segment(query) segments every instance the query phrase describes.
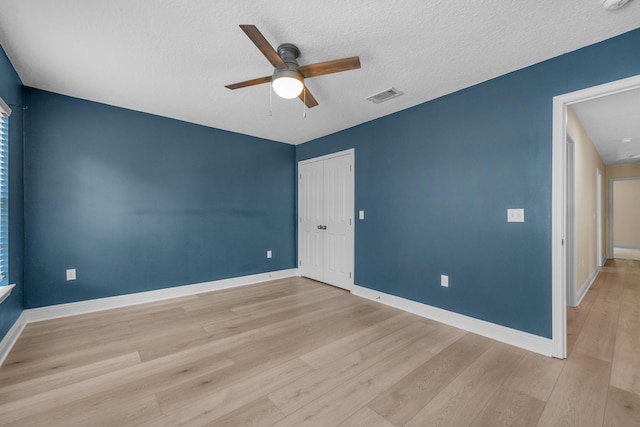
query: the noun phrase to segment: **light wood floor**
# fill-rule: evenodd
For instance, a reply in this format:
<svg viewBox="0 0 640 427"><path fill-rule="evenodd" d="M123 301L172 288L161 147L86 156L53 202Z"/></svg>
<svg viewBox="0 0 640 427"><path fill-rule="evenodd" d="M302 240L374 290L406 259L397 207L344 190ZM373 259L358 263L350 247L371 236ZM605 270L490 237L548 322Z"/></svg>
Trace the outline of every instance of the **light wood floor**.
<svg viewBox="0 0 640 427"><path fill-rule="evenodd" d="M300 277L111 311L29 324L0 370L0 426L41 426L271 426L430 426L640 426L640 261L609 261L579 308L569 310L569 359L562 361L538 355L350 295L344 291Z"/></svg>

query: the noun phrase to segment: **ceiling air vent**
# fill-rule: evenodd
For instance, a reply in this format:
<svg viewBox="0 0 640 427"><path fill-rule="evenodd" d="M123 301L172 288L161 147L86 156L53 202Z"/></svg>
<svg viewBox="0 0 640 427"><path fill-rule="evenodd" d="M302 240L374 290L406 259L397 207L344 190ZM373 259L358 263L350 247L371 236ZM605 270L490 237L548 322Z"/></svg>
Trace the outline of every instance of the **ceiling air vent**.
<svg viewBox="0 0 640 427"><path fill-rule="evenodd" d="M367 100L377 104L381 103L393 98L403 95L404 93L399 91L395 88L391 88L366 98Z"/></svg>

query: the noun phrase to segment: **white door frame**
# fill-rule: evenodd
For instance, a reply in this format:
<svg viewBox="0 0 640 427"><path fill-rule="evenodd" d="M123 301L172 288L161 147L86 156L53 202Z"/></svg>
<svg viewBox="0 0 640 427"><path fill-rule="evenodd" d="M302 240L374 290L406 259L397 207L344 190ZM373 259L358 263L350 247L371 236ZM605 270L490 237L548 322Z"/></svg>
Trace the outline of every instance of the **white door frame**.
<svg viewBox="0 0 640 427"><path fill-rule="evenodd" d="M603 199L602 200L603 192L603 186L602 182L603 178L603 174L598 167L596 170L596 188L597 192L596 197L597 211L596 209L597 231L597 244L596 265L598 268L603 266L603 232L602 221Z"/></svg>
<svg viewBox="0 0 640 427"><path fill-rule="evenodd" d="M350 271L352 272L350 285L348 291L352 291L355 278L355 215L355 171L356 165L355 152L355 148L349 149L317 157L304 160L298 162L298 170L301 165L322 161L351 154L353 159L353 170L351 176L353 180L353 185L351 186L352 192L350 196L353 201L354 212L352 212L353 224L351 228L351 235L352 251ZM299 226L300 222L299 217L299 208L300 198L299 193L300 189L299 186L297 190L298 198L296 225L298 245L297 262L298 266L300 266L300 238ZM297 177L295 182L298 182Z"/></svg>
<svg viewBox="0 0 640 427"><path fill-rule="evenodd" d="M576 139L567 128L566 145L566 175L565 198L566 202L565 233L565 240L566 246L565 250L566 258L566 286L567 304L570 306L576 306L577 283L576 278L577 267L576 258L576 232L575 209L576 205L575 200L575 143Z"/></svg>
<svg viewBox="0 0 640 427"><path fill-rule="evenodd" d="M613 94L640 88L640 75L553 97L552 146L552 356L559 358L566 358L566 270L567 255L564 241L566 234L566 138L567 131L566 120L566 107L572 104Z"/></svg>
<svg viewBox="0 0 640 427"><path fill-rule="evenodd" d="M621 177L619 178L610 178L608 181L608 217L609 233L608 237L609 247L610 250L608 254L608 258L614 258L614 200L615 196L614 183L618 181L640 180L640 177Z"/></svg>

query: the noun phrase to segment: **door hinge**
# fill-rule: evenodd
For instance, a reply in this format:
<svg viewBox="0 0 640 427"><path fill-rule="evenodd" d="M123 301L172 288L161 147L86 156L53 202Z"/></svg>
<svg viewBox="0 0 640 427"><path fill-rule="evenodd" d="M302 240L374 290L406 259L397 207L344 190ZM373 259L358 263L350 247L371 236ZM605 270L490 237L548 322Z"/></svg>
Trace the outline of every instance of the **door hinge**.
<svg viewBox="0 0 640 427"><path fill-rule="evenodd" d="M352 275L351 271L350 273L349 271L349 277L351 280Z"/></svg>
<svg viewBox="0 0 640 427"><path fill-rule="evenodd" d="M299 178L301 181L302 177L302 174L299 174Z"/></svg>
<svg viewBox="0 0 640 427"><path fill-rule="evenodd" d="M300 217L300 224L302 221L302 217Z"/></svg>
<svg viewBox="0 0 640 427"><path fill-rule="evenodd" d="M303 261L299 260L299 266L301 266L302 262Z"/></svg>
<svg viewBox="0 0 640 427"><path fill-rule="evenodd" d="M352 172L352 166L350 163L350 172Z"/></svg>
<svg viewBox="0 0 640 427"><path fill-rule="evenodd" d="M349 224L352 225L352 220L350 217Z"/></svg>

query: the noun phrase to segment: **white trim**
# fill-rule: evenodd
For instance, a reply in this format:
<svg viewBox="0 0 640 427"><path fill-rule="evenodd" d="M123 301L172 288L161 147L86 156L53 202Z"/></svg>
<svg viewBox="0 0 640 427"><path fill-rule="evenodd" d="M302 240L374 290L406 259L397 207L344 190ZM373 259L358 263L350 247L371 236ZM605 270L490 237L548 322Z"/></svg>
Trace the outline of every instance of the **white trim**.
<svg viewBox="0 0 640 427"><path fill-rule="evenodd" d="M7 115L5 116L10 116L12 112L11 108L7 105L1 97L0 98L0 114Z"/></svg>
<svg viewBox="0 0 640 427"><path fill-rule="evenodd" d="M639 75L558 96L553 98L552 137L552 294L552 329L553 357L566 358L566 256L563 241L565 237L565 212L566 202L565 197L566 171L565 156L566 116L565 111L567 106L579 102L640 88L640 75Z"/></svg>
<svg viewBox="0 0 640 427"><path fill-rule="evenodd" d="M11 284L7 286L0 286L0 304L6 299L8 298L11 293L12 289L16 286L15 284Z"/></svg>
<svg viewBox="0 0 640 427"><path fill-rule="evenodd" d="M565 149L566 157L566 176L565 199L566 203L565 208L565 228L566 232L565 243L565 250L566 262L565 266L566 278L567 300L568 304L573 304L576 299L577 287L576 238L577 234L576 221L576 191L575 164L576 140L567 127L567 136Z"/></svg>
<svg viewBox="0 0 640 427"><path fill-rule="evenodd" d="M621 181L640 180L640 177L620 177L618 178L609 178L608 187L608 218L609 232L608 236L609 250L610 250L606 257L613 259L614 257L614 248L619 247L624 248L624 245L616 245L614 242L614 200L615 196L614 187L614 183L617 181ZM634 248L633 246L629 248Z"/></svg>
<svg viewBox="0 0 640 427"><path fill-rule="evenodd" d="M566 358L566 270L567 256L564 243L566 220L566 148L565 143L566 139L565 104L556 97L553 101L553 131L552 136L553 140L552 151L552 342L553 348L552 355L562 359Z"/></svg>
<svg viewBox="0 0 640 427"><path fill-rule="evenodd" d="M27 323L26 316L24 310L6 334L0 343L0 367L1 367L9 353L18 339Z"/></svg>
<svg viewBox="0 0 640 427"><path fill-rule="evenodd" d="M589 289L594 282L598 275L602 267L598 266L587 279L576 295L574 303L572 306L575 307L579 306L579 305Z"/></svg>
<svg viewBox="0 0 640 427"><path fill-rule="evenodd" d="M636 244L614 244L613 246L614 248L629 249L640 249L640 245Z"/></svg>
<svg viewBox="0 0 640 427"><path fill-rule="evenodd" d="M349 154L353 154L355 160L355 147L350 149L345 150L338 152L332 153L325 155L304 160L299 161L298 164L299 165L317 162L333 158L338 157L344 156Z"/></svg>
<svg viewBox="0 0 640 427"><path fill-rule="evenodd" d="M597 208L596 212L597 218L596 217L597 237L597 242L596 265L598 268L602 266L603 240L602 218L603 208L603 177L602 173L599 168L596 168L596 199Z"/></svg>
<svg viewBox="0 0 640 427"><path fill-rule="evenodd" d="M608 237L608 257L613 259L614 248L613 241L613 210L614 188L614 179L609 178L608 183Z"/></svg>
<svg viewBox="0 0 640 427"><path fill-rule="evenodd" d="M352 294L396 308L461 329L534 352L548 356L552 356L552 340L528 333L467 316L421 303L367 288L354 284Z"/></svg>
<svg viewBox="0 0 640 427"><path fill-rule="evenodd" d="M49 306L25 310L26 319L28 323L65 317L146 303L230 288L244 286L266 281L296 276L296 269L283 270L200 283L116 296Z"/></svg>

